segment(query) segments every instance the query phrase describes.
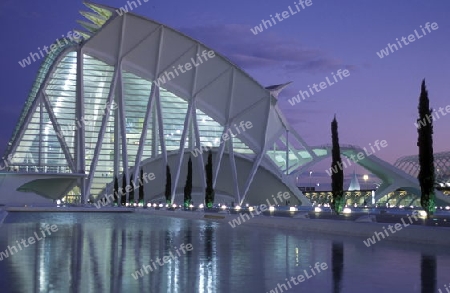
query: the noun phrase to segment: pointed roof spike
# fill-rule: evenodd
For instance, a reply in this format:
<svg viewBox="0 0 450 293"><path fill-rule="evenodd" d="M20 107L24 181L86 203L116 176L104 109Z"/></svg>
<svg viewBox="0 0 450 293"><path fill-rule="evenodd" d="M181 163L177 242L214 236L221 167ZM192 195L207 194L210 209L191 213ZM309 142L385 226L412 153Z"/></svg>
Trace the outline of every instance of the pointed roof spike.
<svg viewBox="0 0 450 293"><path fill-rule="evenodd" d="M108 19L100 15L95 14L90 12L80 11L81 16L82 15L89 20L95 24L102 26L107 20Z"/></svg>
<svg viewBox="0 0 450 293"><path fill-rule="evenodd" d="M77 30L77 29L73 31L76 32L82 36L85 40L87 40L94 34L85 31Z"/></svg>
<svg viewBox="0 0 450 293"><path fill-rule="evenodd" d="M354 169L350 185L348 189L348 191L360 191L360 184L355 171Z"/></svg>
<svg viewBox="0 0 450 293"><path fill-rule="evenodd" d="M77 20L77 24L78 23L82 26L89 31L95 33L99 28L100 30L100 26L97 25L92 23L84 22L86 21Z"/></svg>
<svg viewBox="0 0 450 293"><path fill-rule="evenodd" d="M291 81L283 84L275 85L274 85L266 87L265 88L270 91L271 95L277 99L278 99L278 96L282 90L290 84L293 82Z"/></svg>
<svg viewBox="0 0 450 293"><path fill-rule="evenodd" d="M88 1L84 1L83 4L95 12L104 17L108 19L113 15L115 11L114 8L108 6L95 3Z"/></svg>

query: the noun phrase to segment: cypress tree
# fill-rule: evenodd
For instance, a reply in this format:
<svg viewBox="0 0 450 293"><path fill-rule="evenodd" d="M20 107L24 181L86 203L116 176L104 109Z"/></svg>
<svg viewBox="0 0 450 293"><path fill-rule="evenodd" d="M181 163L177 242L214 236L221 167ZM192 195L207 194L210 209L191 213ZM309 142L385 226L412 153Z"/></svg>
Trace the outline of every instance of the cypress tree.
<svg viewBox="0 0 450 293"><path fill-rule="evenodd" d="M192 163L191 158L190 156L188 163L188 169L186 183L184 189L184 207L187 208L190 206L192 198L191 199L192 187Z"/></svg>
<svg viewBox="0 0 450 293"><path fill-rule="evenodd" d="M433 127L432 110L429 106L429 99L425 84L425 79L422 82L418 108L419 118L417 121L418 135L419 160L420 170L418 176L421 188L421 205L427 214L427 218L433 215L435 210L435 203L434 184L435 180L433 146ZM424 125L419 123L427 121L429 122Z"/></svg>
<svg viewBox="0 0 450 293"><path fill-rule="evenodd" d="M143 183L144 185L143 180L143 172L142 167L140 171L139 190L139 203L144 204L144 188Z"/></svg>
<svg viewBox="0 0 450 293"><path fill-rule="evenodd" d="M129 201L132 205L134 202L134 188L131 188L131 190L129 194ZM131 173L130 178L130 185L132 185L133 179L133 173Z"/></svg>
<svg viewBox="0 0 450 293"><path fill-rule="evenodd" d="M214 201L214 197L215 193L213 187L213 171L212 158L212 154L211 149L208 154L208 161L206 165L205 164L206 180L205 201L207 209L208 208L212 208Z"/></svg>
<svg viewBox="0 0 450 293"><path fill-rule="evenodd" d="M114 203L117 207L118 203L118 195L119 197L118 192L119 194L118 179L116 175L114 178L114 188L113 192L114 196Z"/></svg>
<svg viewBox="0 0 450 293"><path fill-rule="evenodd" d="M344 175L342 167L342 162L340 154L340 150L338 134L338 124L335 116L331 124L332 142L332 162L331 166L333 171L331 176L332 182L332 197L331 206L332 210L339 214L343 211L344 205L344 192L343 187Z"/></svg>
<svg viewBox="0 0 450 293"><path fill-rule="evenodd" d="M165 194L166 202L167 204L171 204L171 174L169 165L166 165L166 179Z"/></svg>
<svg viewBox="0 0 450 293"><path fill-rule="evenodd" d="M124 206L126 205L126 190L127 182L125 174L125 172L123 172L122 185L122 190L121 201L121 205Z"/></svg>

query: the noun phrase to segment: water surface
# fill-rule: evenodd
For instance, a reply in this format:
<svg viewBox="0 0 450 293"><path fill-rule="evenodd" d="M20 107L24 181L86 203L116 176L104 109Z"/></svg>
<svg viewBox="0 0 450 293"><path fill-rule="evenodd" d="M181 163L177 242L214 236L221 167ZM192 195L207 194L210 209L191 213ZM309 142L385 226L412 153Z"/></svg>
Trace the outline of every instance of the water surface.
<svg viewBox="0 0 450 293"><path fill-rule="evenodd" d="M269 228L258 228L242 225L232 229L227 223L172 218L133 213L9 213L0 230L0 252L19 241L33 236L47 225L57 225L58 231L0 261L1 292L218 292L269 292L277 287L289 286L286 281L307 271L311 275L311 268L317 263L326 263L326 269L297 285L290 281L291 289L283 292L364 292L368 293L389 292L412 292L433 293L450 283L450 253L446 247L418 245L382 241L368 248L363 243L362 238L341 237ZM182 244L192 244L192 251L180 250ZM148 273L142 272L143 276L137 276L136 271L142 269L146 264ZM168 256L166 264L161 260L162 267L156 263L156 259ZM153 262L152 272L148 269Z"/></svg>

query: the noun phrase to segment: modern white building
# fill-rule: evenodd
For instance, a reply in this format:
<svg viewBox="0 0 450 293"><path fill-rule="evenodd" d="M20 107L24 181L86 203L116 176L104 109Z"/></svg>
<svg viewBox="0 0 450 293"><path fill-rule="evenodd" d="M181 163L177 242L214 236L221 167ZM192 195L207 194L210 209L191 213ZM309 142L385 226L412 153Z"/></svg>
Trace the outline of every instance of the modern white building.
<svg viewBox="0 0 450 293"><path fill-rule="evenodd" d="M277 104L278 93L288 84L264 87L218 52L167 26L131 13L118 14L114 8L86 2L91 11L81 13L88 20L78 22L86 29L73 34L71 40L58 41L42 63L17 125L9 142L4 158L7 168L0 172L0 204L20 204L47 202L65 197L69 200L94 201L112 191L112 183L116 175L121 182L123 172L129 184L130 179L135 182L141 169L148 174L153 173L155 178L144 185L145 200L158 200L164 197L166 165L170 165L172 177L172 201L182 203L189 156L193 161L193 199L195 203L203 202L206 184L205 176L206 150L213 152L213 183L216 195L216 203L260 204L274 201L272 195L287 192L291 193L290 204L310 205L309 201L296 186L295 180L297 173L330 155L329 147L310 147L287 122ZM377 174L386 183L380 192L388 191L405 185L417 190L417 180L372 155L358 163ZM352 147L342 152L359 152L358 148Z"/></svg>
<svg viewBox="0 0 450 293"><path fill-rule="evenodd" d="M301 158L297 150L302 149L302 140L289 126L277 106L277 96L283 86L263 87L242 70L215 51L171 28L131 13L120 15L112 8L91 3L85 3L93 11L82 13L90 22L79 22L87 30L78 32L84 39L80 42L59 42L60 46L48 55L42 65L4 156L13 155L7 171L0 174L1 188L0 203L42 202L68 196L81 196L83 202L104 195L115 175L121 180L123 173L136 179L141 168L147 173L155 173L155 179L145 184L145 200L161 198L164 192L166 163L171 167L173 200L181 203L187 170L187 159L192 156L193 164L194 202L204 198L206 153L199 155L199 150L211 149L213 153L214 183L216 202L263 203L279 192L291 192L291 204L309 203L287 175L298 167L301 160L312 159L308 151L303 151L307 158Z"/></svg>

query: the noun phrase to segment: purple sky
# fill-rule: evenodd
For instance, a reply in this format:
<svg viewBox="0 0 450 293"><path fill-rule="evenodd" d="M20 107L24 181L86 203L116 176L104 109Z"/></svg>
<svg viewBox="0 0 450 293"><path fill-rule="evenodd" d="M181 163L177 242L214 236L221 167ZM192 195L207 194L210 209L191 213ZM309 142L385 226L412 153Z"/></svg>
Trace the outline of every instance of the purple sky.
<svg viewBox="0 0 450 293"><path fill-rule="evenodd" d="M289 121L310 146L330 143L330 123L335 112L339 123L340 143L345 144L355 144L364 147L377 140L387 140L388 146L375 154L392 164L400 156L417 154L417 131L413 124L417 116L417 108L421 79L426 78L432 108L450 106L450 84L448 80L450 73L450 20L447 15L450 10L450 1L424 1L412 0L390 1L362 1L352 0L330 1L312 1L312 5L257 35L253 34L250 29L260 24L262 19L269 20L269 15L286 11L290 5L294 10L294 1L209 1L203 0L181 1L170 0L162 1L151 0L146 3L141 0L142 5L132 11L179 30L219 52L241 67L264 86L294 81L280 96L279 104ZM4 151L39 67L39 62L23 68L17 63L39 47L50 44L57 38L71 30L81 28L75 21L83 18L77 11L86 10L81 1L63 1L1 0L0 5L0 25L3 29L3 40L0 53L3 72L1 80L0 151ZM349 69L350 76L292 107L287 101L301 90L306 91L310 85L324 81L339 69ZM439 28L382 59L375 54L397 39L412 34L422 26L429 22L436 22ZM449 139L450 114L434 122L434 152L449 150ZM127 0L105 0L98 3L116 7L127 5ZM324 171L324 167L317 167L317 174Z"/></svg>

